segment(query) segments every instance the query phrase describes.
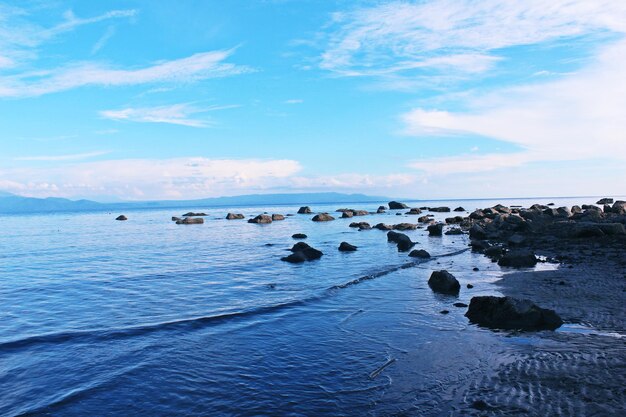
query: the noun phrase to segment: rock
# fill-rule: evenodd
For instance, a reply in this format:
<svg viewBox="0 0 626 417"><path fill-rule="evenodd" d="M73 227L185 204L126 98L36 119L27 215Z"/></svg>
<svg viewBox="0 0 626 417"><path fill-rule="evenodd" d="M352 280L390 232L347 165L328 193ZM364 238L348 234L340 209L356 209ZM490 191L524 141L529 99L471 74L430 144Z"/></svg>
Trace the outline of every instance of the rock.
<svg viewBox="0 0 626 417"><path fill-rule="evenodd" d="M451 211L449 207L431 207L429 210L429 211L434 212L449 212Z"/></svg>
<svg viewBox="0 0 626 417"><path fill-rule="evenodd" d="M176 221L176 224L186 224L184 225L193 224L202 224L204 223L204 219L203 218L185 217L187 218L181 219Z"/></svg>
<svg viewBox="0 0 626 417"><path fill-rule="evenodd" d="M483 251L487 249L492 246L486 241L484 240L476 240L472 239L470 243L470 245L472 249L472 251L479 252Z"/></svg>
<svg viewBox="0 0 626 417"><path fill-rule="evenodd" d="M267 224L272 223L272 219L273 218L268 215L264 214L261 214L251 219L248 220L248 223L261 224Z"/></svg>
<svg viewBox="0 0 626 417"><path fill-rule="evenodd" d="M431 289L435 292L446 294L455 295L459 293L460 289L460 285L457 279L451 274L445 270L439 271L433 271L429 279L428 284Z"/></svg>
<svg viewBox="0 0 626 417"><path fill-rule="evenodd" d="M280 221L285 219L284 215L278 214L272 214L271 218L273 222L274 221Z"/></svg>
<svg viewBox="0 0 626 417"><path fill-rule="evenodd" d="M460 302L457 302L452 305L459 308L469 307L468 306L468 305L464 303Z"/></svg>
<svg viewBox="0 0 626 417"><path fill-rule="evenodd" d="M383 208L382 206L378 208L376 213L378 214L382 214L386 212L386 209L385 211L384 206Z"/></svg>
<svg viewBox="0 0 626 417"><path fill-rule="evenodd" d="M626 231L623 223L599 223L598 226L604 234L611 236L614 235L622 235L626 234Z"/></svg>
<svg viewBox="0 0 626 417"><path fill-rule="evenodd" d="M357 249L357 247L346 242L341 242L338 249L339 251L346 252L356 251Z"/></svg>
<svg viewBox="0 0 626 417"><path fill-rule="evenodd" d="M393 229L393 226L384 224L385 223L379 223L375 225L374 228L379 230L388 231Z"/></svg>
<svg viewBox="0 0 626 417"><path fill-rule="evenodd" d="M473 285L468 283L466 286L468 289L472 289L474 286Z"/></svg>
<svg viewBox="0 0 626 417"><path fill-rule="evenodd" d="M526 267L532 267L536 265L538 261L534 253L530 251L526 250L514 250L508 252L502 256L498 262L498 265L502 266L519 268Z"/></svg>
<svg viewBox="0 0 626 417"><path fill-rule="evenodd" d="M184 214L183 213L183 217L194 217L203 216L207 216L207 214L205 213L199 213L189 212Z"/></svg>
<svg viewBox="0 0 626 417"><path fill-rule="evenodd" d="M394 201L392 201L388 203L389 209L395 210L400 209L407 209L408 207L406 204Z"/></svg>
<svg viewBox="0 0 626 417"><path fill-rule="evenodd" d="M557 213L558 216L563 217L569 217L573 214L572 213L568 207L560 207L556 209Z"/></svg>
<svg viewBox="0 0 626 417"><path fill-rule="evenodd" d="M341 217L344 218L350 218L354 216L354 213L351 211L345 211L343 212Z"/></svg>
<svg viewBox="0 0 626 417"><path fill-rule="evenodd" d="M469 234L471 239L483 240L487 238L487 234L485 230L480 225L476 224L474 224L470 229Z"/></svg>
<svg viewBox="0 0 626 417"><path fill-rule="evenodd" d="M246 217L242 214L238 213L228 213L226 217L227 220L243 219Z"/></svg>
<svg viewBox="0 0 626 417"><path fill-rule="evenodd" d="M319 222L323 222L335 220L335 218L331 216L327 213L322 213L315 215L312 219L312 221Z"/></svg>
<svg viewBox="0 0 626 417"><path fill-rule="evenodd" d="M416 230L417 226L417 225L409 223L400 223L393 226L394 231L395 230L402 230L400 231L409 230Z"/></svg>
<svg viewBox="0 0 626 417"><path fill-rule="evenodd" d="M617 201L613 204L612 208L612 212L615 214L622 215L626 214L626 201Z"/></svg>
<svg viewBox="0 0 626 417"><path fill-rule="evenodd" d="M414 250L410 252L408 256L410 257L419 258L429 258L432 256L426 251L421 249L419 250Z"/></svg>
<svg viewBox="0 0 626 417"><path fill-rule="evenodd" d="M429 236L442 236L443 228L443 224L437 223L439 224L435 224L429 225L427 229L429 233Z"/></svg>
<svg viewBox="0 0 626 417"><path fill-rule="evenodd" d="M286 257L281 258L282 261L293 263L300 263L306 261L310 261L321 258L323 254L322 252L316 249L311 247L307 244L303 242L298 242L293 246L291 250L293 253Z"/></svg>
<svg viewBox="0 0 626 417"><path fill-rule="evenodd" d="M297 239L306 239L308 236L305 234L301 233L297 233L292 235L292 238Z"/></svg>
<svg viewBox="0 0 626 417"><path fill-rule="evenodd" d="M540 308L532 302L528 300L509 297L481 296L471 298L468 312L464 315L469 318L470 322L487 327L500 329L541 330L555 330L563 324L561 318L552 310Z"/></svg>
<svg viewBox="0 0 626 417"><path fill-rule="evenodd" d="M369 223L365 222L354 222L350 224L349 227L353 228L357 228L360 230L369 230L372 228Z"/></svg>
<svg viewBox="0 0 626 417"><path fill-rule="evenodd" d="M522 244L526 241L526 237L520 234L516 233L508 238L507 243L512 246L518 246Z"/></svg>
<svg viewBox="0 0 626 417"><path fill-rule="evenodd" d="M481 220L485 218L486 217L484 211L479 209L477 209L469 215L469 218L475 220Z"/></svg>
<svg viewBox="0 0 626 417"><path fill-rule="evenodd" d="M310 208L311 207L305 206L304 207L300 207L297 213L300 214L311 214L312 212Z"/></svg>
<svg viewBox="0 0 626 417"><path fill-rule="evenodd" d="M415 245L407 235L393 231L389 231L387 235L388 241L393 242L397 244L398 250L402 252L407 251Z"/></svg>
<svg viewBox="0 0 626 417"><path fill-rule="evenodd" d="M452 228L445 232L445 235L462 235L463 233L463 232L460 228L456 227L454 228Z"/></svg>
<svg viewBox="0 0 626 417"><path fill-rule="evenodd" d="M455 212L465 212L466 210L462 207L458 207L453 210Z"/></svg>
<svg viewBox="0 0 626 417"><path fill-rule="evenodd" d="M575 206L572 206L571 211L572 214L577 214L582 213L582 210L580 206L576 205L573 205Z"/></svg>
<svg viewBox="0 0 626 417"><path fill-rule="evenodd" d="M583 238L603 237L605 234L598 224L584 223L582 224L577 224L573 232L573 237Z"/></svg>
<svg viewBox="0 0 626 417"><path fill-rule="evenodd" d="M483 254L488 257L494 259L499 259L503 254L503 247L500 245L494 245L484 249Z"/></svg>
<svg viewBox="0 0 626 417"><path fill-rule="evenodd" d="M503 214L507 214L511 213L511 210L507 207L503 205L499 204L495 206L492 209L499 213Z"/></svg>
<svg viewBox="0 0 626 417"><path fill-rule="evenodd" d="M178 217L173 216L172 215L171 220L176 222L177 221L183 220L182 219Z"/></svg>
<svg viewBox="0 0 626 417"><path fill-rule="evenodd" d="M353 212L354 216L363 216L371 214L366 210L354 210Z"/></svg>
<svg viewBox="0 0 626 417"><path fill-rule="evenodd" d="M614 202L613 198L603 198L596 202L596 204L601 205L609 204L613 204Z"/></svg>
<svg viewBox="0 0 626 417"><path fill-rule="evenodd" d="M421 210L418 208L412 208L405 214L410 215L416 215L421 214Z"/></svg>
<svg viewBox="0 0 626 417"><path fill-rule="evenodd" d="M445 223L448 224L458 224L463 222L464 218L460 216L456 216L454 217L449 217L445 219Z"/></svg>
<svg viewBox="0 0 626 417"><path fill-rule="evenodd" d="M433 218L427 215L428 216L422 216L418 218L418 222L421 223L428 223L435 220Z"/></svg>
<svg viewBox="0 0 626 417"><path fill-rule="evenodd" d="M440 314L445 314L443 315L449 314L449 310L442 310L441 309Z"/></svg>
<svg viewBox="0 0 626 417"><path fill-rule="evenodd" d="M114 220L120 221L124 221L128 220L126 216L125 215L121 215L119 216Z"/></svg>

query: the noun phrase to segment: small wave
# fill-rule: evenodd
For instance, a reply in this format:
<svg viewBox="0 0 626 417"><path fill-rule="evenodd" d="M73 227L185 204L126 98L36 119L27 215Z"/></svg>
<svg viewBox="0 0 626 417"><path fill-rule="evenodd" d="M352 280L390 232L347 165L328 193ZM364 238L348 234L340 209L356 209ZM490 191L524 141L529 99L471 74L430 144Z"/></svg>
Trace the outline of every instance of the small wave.
<svg viewBox="0 0 626 417"><path fill-rule="evenodd" d="M453 256L463 253L470 249L464 249L457 251L410 262L360 277L342 284L335 285L325 289L321 294L277 304L257 307L246 310L206 316L195 317L128 327L108 329L96 329L60 332L31 336L0 343L0 352L19 349L42 344L57 344L76 341L85 342L107 341L132 337L173 329L192 329L201 328L250 317L272 313L294 307L304 305L327 298L338 291L361 283L388 275L399 270L410 268L439 258Z"/></svg>

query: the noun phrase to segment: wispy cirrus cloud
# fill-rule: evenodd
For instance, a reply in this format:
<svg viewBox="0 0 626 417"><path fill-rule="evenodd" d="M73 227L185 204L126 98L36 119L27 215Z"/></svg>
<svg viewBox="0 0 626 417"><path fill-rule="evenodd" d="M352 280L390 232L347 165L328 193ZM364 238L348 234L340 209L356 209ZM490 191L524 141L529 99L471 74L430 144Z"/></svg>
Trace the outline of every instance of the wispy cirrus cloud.
<svg viewBox="0 0 626 417"><path fill-rule="evenodd" d="M326 46L319 63L321 68L345 76L387 76L424 77L434 82L436 75L446 77L482 73L491 69L501 60L500 51L505 48L538 43L597 32L626 32L626 3L609 0L588 1L580 0L554 0L548 4L541 0L514 2L503 0L453 0L431 1L396 1L334 14L332 21L324 35Z"/></svg>
<svg viewBox="0 0 626 417"><path fill-rule="evenodd" d="M200 128L211 126L214 122L205 116L201 118L192 116L213 111L239 107L235 105L197 107L188 103L181 103L172 105L151 107L135 108L130 107L117 110L107 110L99 112L101 116L108 119L120 121L128 121L146 123L162 123L179 125Z"/></svg>
<svg viewBox="0 0 626 417"><path fill-rule="evenodd" d="M99 156L105 155L111 152L107 151L97 151L93 152L76 154L52 155L46 155L30 156L16 157L12 159L19 161L72 161L88 159Z"/></svg>
<svg viewBox="0 0 626 417"><path fill-rule="evenodd" d="M250 68L224 62L233 52L232 50L223 50L199 53L185 58L159 62L142 68L132 69L120 69L93 62L77 63L68 65L60 68L19 74L0 78L0 97L27 97L38 96L88 86L124 86L157 83L173 83L190 82L209 78L229 76L249 72Z"/></svg>

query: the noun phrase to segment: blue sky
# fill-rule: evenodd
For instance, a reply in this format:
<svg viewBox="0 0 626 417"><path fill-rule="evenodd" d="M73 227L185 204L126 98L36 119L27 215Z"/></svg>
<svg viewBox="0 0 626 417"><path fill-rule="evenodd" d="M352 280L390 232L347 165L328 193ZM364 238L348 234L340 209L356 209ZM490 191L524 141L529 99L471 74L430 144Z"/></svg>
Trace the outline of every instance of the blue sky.
<svg viewBox="0 0 626 417"><path fill-rule="evenodd" d="M253 193L335 191L418 198L536 196L625 194L626 167L626 2L569 0L511 2L502 0L408 1L165 1L0 1L0 190L37 197L53 196L107 200L182 199Z"/></svg>

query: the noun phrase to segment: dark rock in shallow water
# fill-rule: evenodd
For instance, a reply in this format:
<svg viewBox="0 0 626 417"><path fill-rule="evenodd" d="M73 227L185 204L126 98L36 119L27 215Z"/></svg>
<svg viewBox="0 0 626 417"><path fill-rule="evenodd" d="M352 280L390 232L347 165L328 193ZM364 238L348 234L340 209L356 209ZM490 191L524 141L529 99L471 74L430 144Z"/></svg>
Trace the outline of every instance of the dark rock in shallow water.
<svg viewBox="0 0 626 417"><path fill-rule="evenodd" d="M445 232L445 235L462 235L463 233L463 232L460 228L456 227L454 228L452 228Z"/></svg>
<svg viewBox="0 0 626 417"><path fill-rule="evenodd" d="M307 238L307 234L297 233L292 235L292 238L297 239L305 239Z"/></svg>
<svg viewBox="0 0 626 417"><path fill-rule="evenodd" d="M125 215L121 215L119 216L114 220L120 221L124 221L128 220L126 216Z"/></svg>
<svg viewBox="0 0 626 417"><path fill-rule="evenodd" d="M388 203L389 208L393 210L400 209L407 209L408 207L406 204L394 201L392 201Z"/></svg>
<svg viewBox="0 0 626 417"><path fill-rule="evenodd" d="M207 216L207 214L205 213L199 213L189 212L184 214L183 213L183 217L192 217L203 216Z"/></svg>
<svg viewBox="0 0 626 417"><path fill-rule="evenodd" d="M428 223L435 220L433 218L427 215L428 216L422 216L418 218L418 222L421 223Z"/></svg>
<svg viewBox="0 0 626 417"><path fill-rule="evenodd" d="M421 214L421 210L418 208L412 208L405 214L410 215L417 215Z"/></svg>
<svg viewBox="0 0 626 417"><path fill-rule="evenodd" d="M429 226L428 227L427 229L429 233L429 236L442 236L443 228L443 224L434 224Z"/></svg>
<svg viewBox="0 0 626 417"><path fill-rule="evenodd" d="M272 217L272 221L280 221L285 219L284 215L280 214L272 214L271 219Z"/></svg>
<svg viewBox="0 0 626 417"><path fill-rule="evenodd" d="M420 250L414 250L410 252L408 256L410 257L421 258L430 258L431 256L428 252L422 249L418 249Z"/></svg>
<svg viewBox="0 0 626 417"><path fill-rule="evenodd" d="M339 251L346 252L356 251L357 249L357 247L346 242L341 242L338 249Z"/></svg>
<svg viewBox="0 0 626 417"><path fill-rule="evenodd" d="M171 220L175 222L178 221L182 220L181 218L174 216L173 217L172 215Z"/></svg>
<svg viewBox="0 0 626 417"><path fill-rule="evenodd" d="M552 310L540 308L529 300L512 298L512 297L478 296L471 299L468 311L465 315L472 322L486 327L502 329L539 330L555 330L563 324L561 318Z"/></svg>
<svg viewBox="0 0 626 417"><path fill-rule="evenodd" d="M434 212L449 212L451 211L449 207L431 207L429 210L429 211Z"/></svg>
<svg viewBox="0 0 626 417"><path fill-rule="evenodd" d="M532 267L536 265L538 261L534 253L530 251L526 250L513 250L503 255L498 262L498 265L502 266L519 268L526 267Z"/></svg>
<svg viewBox="0 0 626 417"><path fill-rule="evenodd" d="M297 213L300 214L311 214L312 212L310 208L311 207L305 206L304 207L300 207L300 208Z"/></svg>
<svg viewBox="0 0 626 417"><path fill-rule="evenodd" d="M372 228L369 223L365 222L354 222L350 224L349 227L353 228L357 228L360 230L368 230L372 229Z"/></svg>
<svg viewBox="0 0 626 417"><path fill-rule="evenodd" d="M310 261L321 258L323 254L322 252L314 248L303 242L298 242L293 246L291 250L293 253L286 257L281 258L282 261L293 263L300 263L306 261Z"/></svg>
<svg viewBox="0 0 626 417"><path fill-rule="evenodd" d="M449 314L449 310L442 310L441 309L440 314L445 314L443 315Z"/></svg>
<svg viewBox="0 0 626 417"><path fill-rule="evenodd" d="M264 214L262 214L257 216L252 219L248 220L248 223L263 224L267 224L272 223L272 217L269 217L271 216Z"/></svg>
<svg viewBox="0 0 626 417"><path fill-rule="evenodd" d="M453 306L460 308L468 307L468 305L464 303L460 302L456 302L458 303L454 303Z"/></svg>
<svg viewBox="0 0 626 417"><path fill-rule="evenodd" d="M484 228L477 224L474 224L470 229L469 234L471 239L483 240L487 238L487 234Z"/></svg>
<svg viewBox="0 0 626 417"><path fill-rule="evenodd" d="M326 213L322 213L315 215L312 219L312 221L317 222L323 222L335 220L335 218Z"/></svg>
<svg viewBox="0 0 626 417"><path fill-rule="evenodd" d="M375 225L374 228L379 230L388 231L393 229L393 226L387 225L383 223L379 223Z"/></svg>
<svg viewBox="0 0 626 417"><path fill-rule="evenodd" d="M376 213L379 214L385 213L386 211L386 207L384 206L379 206Z"/></svg>
<svg viewBox="0 0 626 417"><path fill-rule="evenodd" d="M493 245L483 251L483 254L488 257L498 259L503 255L503 247L500 245Z"/></svg>
<svg viewBox="0 0 626 417"><path fill-rule="evenodd" d="M409 223L401 223L393 226L394 231L395 230L400 230L402 231L407 230L415 230L417 229L417 225Z"/></svg>
<svg viewBox="0 0 626 417"><path fill-rule="evenodd" d="M458 207L456 208L452 211L458 212L462 212L467 211L462 207Z"/></svg>
<svg viewBox="0 0 626 417"><path fill-rule="evenodd" d="M429 279L428 284L431 289L435 292L444 294L455 295L459 293L460 289L460 285L457 279L451 274L445 270L439 271L433 271Z"/></svg>
<svg viewBox="0 0 626 417"><path fill-rule="evenodd" d="M626 214L626 201L621 201L621 200L615 202L612 207L612 212L615 214L621 215Z"/></svg>
<svg viewBox="0 0 626 417"><path fill-rule="evenodd" d="M613 204L614 201L613 198L603 198L596 202L596 204L601 205L609 204Z"/></svg>
<svg viewBox="0 0 626 417"><path fill-rule="evenodd" d="M176 224L186 224L184 225L193 224L202 224L204 223L204 219L202 218L198 218L186 217L186 218L179 220L176 221Z"/></svg>
<svg viewBox="0 0 626 417"><path fill-rule="evenodd" d="M227 220L243 219L246 217L242 214L238 213L228 213L226 217Z"/></svg>
<svg viewBox="0 0 626 417"><path fill-rule="evenodd" d="M393 242L397 244L398 250L399 251L403 252L407 251L415 245L407 235L393 231L389 231L387 235L388 242Z"/></svg>
<svg viewBox="0 0 626 417"><path fill-rule="evenodd" d="M343 212L342 213L342 218L350 218L354 216L354 213L351 211L345 211Z"/></svg>

